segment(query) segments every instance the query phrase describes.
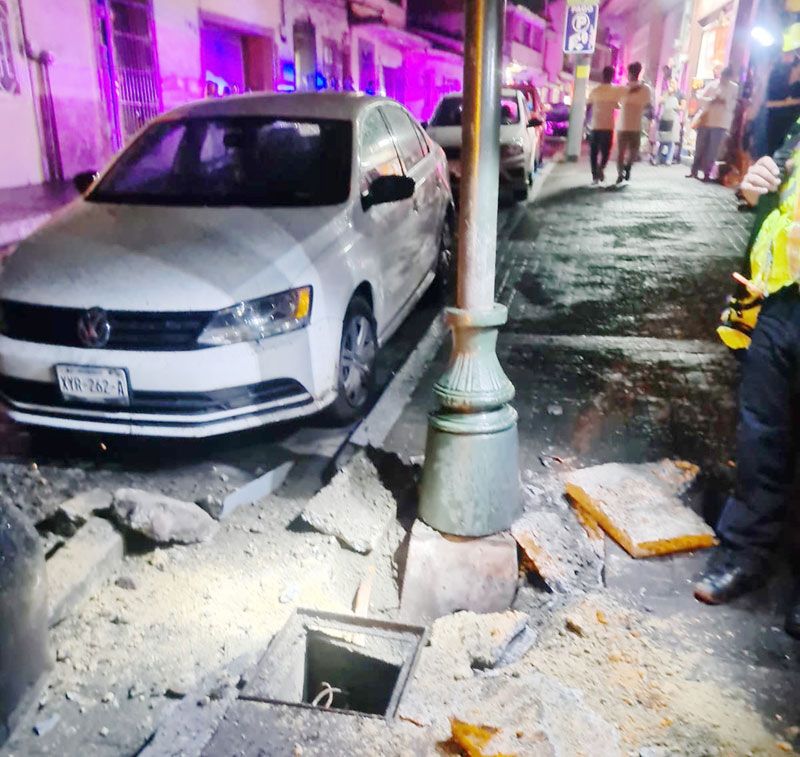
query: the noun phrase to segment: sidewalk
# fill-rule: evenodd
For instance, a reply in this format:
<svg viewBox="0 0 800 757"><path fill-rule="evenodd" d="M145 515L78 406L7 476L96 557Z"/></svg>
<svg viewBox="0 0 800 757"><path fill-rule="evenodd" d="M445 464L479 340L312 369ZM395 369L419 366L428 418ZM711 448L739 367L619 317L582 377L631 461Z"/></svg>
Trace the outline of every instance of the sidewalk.
<svg viewBox="0 0 800 757"><path fill-rule="evenodd" d="M57 184L46 184L4 189L0 189L0 248L16 243L34 231L51 217L55 211L77 196L77 192L70 181Z"/></svg>
<svg viewBox="0 0 800 757"><path fill-rule="evenodd" d="M701 467L701 485L693 504L712 524L731 482L734 445L737 364L716 339L714 330L724 297L732 291L731 272L738 269L753 216L737 212L731 191L683 178L684 169L635 166L632 184L618 188L591 188L586 164L558 165L536 204L517 208L504 220L498 250L498 300L509 307L509 323L500 333L497 353L516 389L523 479L540 491L559 472L607 462L646 462L666 457L691 461ZM783 572L763 591L726 607L706 608L691 597L691 580L707 557L703 554L634 561L607 537L605 543L604 595L652 622L660 631L648 634L647 651L629 655L641 676L653 675L652 661L668 658L677 666L667 673L678 686L673 696L665 695L658 680L651 681L653 699L626 694L625 675L636 674L611 655L571 661L560 643L551 649L549 673L582 691L598 713L620 726L628 747L642 747L642 737L672 749L657 754L723 754L778 753L796 740L800 718L800 644L783 633L783 611L791 584ZM432 385L444 369L450 348L445 344L384 445L406 459L423 455L427 413L433 406ZM717 705L706 699L702 687L710 683L718 692Z"/></svg>

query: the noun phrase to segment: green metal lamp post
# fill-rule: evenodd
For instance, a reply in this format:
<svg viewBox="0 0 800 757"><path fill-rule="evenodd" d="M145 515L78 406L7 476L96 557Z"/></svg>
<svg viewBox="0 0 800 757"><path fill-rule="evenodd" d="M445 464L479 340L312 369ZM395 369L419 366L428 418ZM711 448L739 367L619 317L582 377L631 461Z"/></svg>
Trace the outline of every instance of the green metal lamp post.
<svg viewBox="0 0 800 757"><path fill-rule="evenodd" d="M497 329L507 321L507 309L494 301L499 167L499 132L500 66L505 5L504 0L467 0L462 129L462 178L460 195L457 306L446 310L446 320L453 333L453 349L448 367L433 389L440 407L429 416L425 466L421 485L419 515L423 521L440 532L462 536L484 536L507 529L520 513L517 413L508 403L514 398L514 387L501 368L496 353Z"/></svg>

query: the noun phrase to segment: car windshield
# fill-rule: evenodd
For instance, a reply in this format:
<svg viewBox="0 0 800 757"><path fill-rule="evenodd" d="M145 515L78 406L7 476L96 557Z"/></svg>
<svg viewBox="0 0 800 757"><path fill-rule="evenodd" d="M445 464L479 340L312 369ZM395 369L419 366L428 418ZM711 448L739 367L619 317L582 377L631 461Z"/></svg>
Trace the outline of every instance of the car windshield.
<svg viewBox="0 0 800 757"><path fill-rule="evenodd" d="M88 197L91 201L139 204L193 206L314 206L338 204L346 201L350 190L352 126L348 120L310 120L293 118L224 116L166 121L153 124L125 151Z"/></svg>
<svg viewBox="0 0 800 757"><path fill-rule="evenodd" d="M463 107L463 100L459 97L450 97L442 99L430 121L430 126L460 126ZM502 97L500 101L500 116L502 125L518 124L520 120L519 106L515 97Z"/></svg>

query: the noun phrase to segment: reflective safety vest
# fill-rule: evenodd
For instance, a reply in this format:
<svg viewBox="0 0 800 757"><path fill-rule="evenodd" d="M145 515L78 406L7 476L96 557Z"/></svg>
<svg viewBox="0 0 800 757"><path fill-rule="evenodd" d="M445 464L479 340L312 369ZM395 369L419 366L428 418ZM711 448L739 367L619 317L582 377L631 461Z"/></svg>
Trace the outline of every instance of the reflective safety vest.
<svg viewBox="0 0 800 757"><path fill-rule="evenodd" d="M717 333L727 346L735 350L748 348L761 306L765 298L786 287L800 282L800 145L791 152L792 172L785 179L778 191L778 205L764 219L750 249L749 260L750 276L746 289L747 294L737 298L730 298L721 318Z"/></svg>

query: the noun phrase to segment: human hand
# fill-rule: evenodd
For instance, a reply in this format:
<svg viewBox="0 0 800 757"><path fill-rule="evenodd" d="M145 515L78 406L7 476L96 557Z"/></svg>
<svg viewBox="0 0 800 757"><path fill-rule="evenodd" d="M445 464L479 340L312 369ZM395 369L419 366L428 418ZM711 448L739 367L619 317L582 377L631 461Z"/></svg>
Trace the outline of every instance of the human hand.
<svg viewBox="0 0 800 757"><path fill-rule="evenodd" d="M742 180L740 188L748 204L755 205L759 197L769 192L777 191L780 185L780 171L774 160L768 156L764 156L752 165Z"/></svg>

